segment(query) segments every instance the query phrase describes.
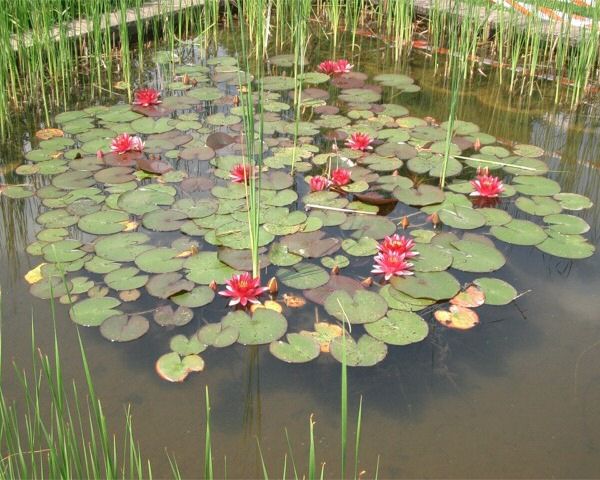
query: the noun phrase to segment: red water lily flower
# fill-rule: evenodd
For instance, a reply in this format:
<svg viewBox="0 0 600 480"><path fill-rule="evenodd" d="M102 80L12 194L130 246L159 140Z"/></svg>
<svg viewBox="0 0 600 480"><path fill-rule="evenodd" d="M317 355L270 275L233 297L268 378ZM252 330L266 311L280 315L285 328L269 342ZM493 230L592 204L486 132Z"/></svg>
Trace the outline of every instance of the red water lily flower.
<svg viewBox="0 0 600 480"><path fill-rule="evenodd" d="M144 147L144 143L139 136L131 136L126 133L122 133L113 139L111 143L111 149L114 153L121 154L134 151L141 152Z"/></svg>
<svg viewBox="0 0 600 480"><path fill-rule="evenodd" d="M497 197L504 191L504 186L500 179L497 177L490 175L488 169L484 168L485 169L478 169L477 174L477 178L471 181L471 184L475 190L474 192L470 193L471 196L475 196L492 198Z"/></svg>
<svg viewBox="0 0 600 480"><path fill-rule="evenodd" d="M364 151L372 149L371 144L373 140L369 135L360 132L356 132L351 134L350 139L347 140L345 144L347 146L354 150Z"/></svg>
<svg viewBox="0 0 600 480"><path fill-rule="evenodd" d="M351 174L349 170L341 168L336 168L331 174L331 179L333 184L339 186L343 186L349 184L351 180Z"/></svg>
<svg viewBox="0 0 600 480"><path fill-rule="evenodd" d="M344 59L341 59L336 62L335 63L335 72L333 73L349 73L353 67L348 61Z"/></svg>
<svg viewBox="0 0 600 480"><path fill-rule="evenodd" d="M318 65L318 69L319 71L328 75L332 75L337 72L337 62L332 60L327 60L322 62Z"/></svg>
<svg viewBox="0 0 600 480"><path fill-rule="evenodd" d="M399 234L393 234L395 235L385 237L384 241L379 244L378 247L379 252L383 254L394 253L399 255L403 255L407 260L418 255L418 252L414 251L415 243L413 239L397 235Z"/></svg>
<svg viewBox="0 0 600 480"><path fill-rule="evenodd" d="M237 183L249 183L252 173L252 166L249 164L235 164L230 171L230 178L232 182Z"/></svg>
<svg viewBox="0 0 600 480"><path fill-rule="evenodd" d="M260 279L251 277L250 273L244 272L238 275L235 275L230 279L226 281L226 289L218 292L218 294L226 297L230 297L229 306L240 305L245 307L249 303L260 303L258 297L264 292L268 290L267 287L260 287Z"/></svg>
<svg viewBox="0 0 600 480"><path fill-rule="evenodd" d="M134 105L138 105L146 107L150 106L154 106L160 104L161 102L159 98L160 96L160 92L153 88L145 88L135 91L135 97L133 103Z"/></svg>
<svg viewBox="0 0 600 480"><path fill-rule="evenodd" d="M329 181L326 177L322 176L315 176L310 179L310 188L312 192L325 190L325 189L329 187L330 182Z"/></svg>
<svg viewBox="0 0 600 480"><path fill-rule="evenodd" d="M385 279L388 280L393 276L404 276L413 275L413 271L409 270L413 267L412 263L407 262L404 254L400 254L392 251L387 253L380 253L374 257L375 265L371 272L375 274L383 274Z"/></svg>

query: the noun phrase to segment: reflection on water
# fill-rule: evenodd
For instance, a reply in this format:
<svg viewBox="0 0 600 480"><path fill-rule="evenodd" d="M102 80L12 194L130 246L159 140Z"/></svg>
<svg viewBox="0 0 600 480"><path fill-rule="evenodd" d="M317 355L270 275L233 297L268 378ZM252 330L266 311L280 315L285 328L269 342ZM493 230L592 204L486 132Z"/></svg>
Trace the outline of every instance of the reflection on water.
<svg viewBox="0 0 600 480"><path fill-rule="evenodd" d="M354 417L361 394L364 400L360 465L372 477L380 455L380 477L594 477L600 470L600 368L600 326L597 295L600 287L598 255L578 262L551 257L534 248L498 245L509 261L498 274L525 294L507 308L481 307L482 325L466 333L435 327L424 343L391 349L387 359L375 368L350 369L350 439L354 434ZM281 475L287 449L286 426L298 471L307 471L309 415L315 413L317 457L332 477L339 474L339 408L340 366L326 356L309 365L287 365L273 358L264 347L205 351L206 372L190 377L182 386L161 382L152 369L158 352L164 351L164 334L151 334L132 344L114 345L101 338L94 329L81 329L96 386L113 429L119 430L127 404L133 407L134 426L144 454L153 460L153 473L160 478L170 474L164 450L175 456L188 477L203 471L204 386L208 384L212 406L212 428L216 474L231 477L262 477L258 440L271 475ZM483 130L508 141L537 144L546 150L552 176L566 190L589 196L596 206L582 214L591 227L590 240L598 246L599 163L598 111L591 105L572 113L534 99L519 100L521 110L509 108L512 101L496 83L479 76L468 84L469 91L461 97L460 118L477 123ZM31 297L21 277L34 263L22 250L34 238L34 203L0 199L2 215L0 242L0 279L4 296L3 346L5 357L28 367L32 317L41 348L49 350L52 325L47 302ZM402 67L424 87L419 95L387 99L405 104L413 115L443 119L448 111L447 93L422 57L418 55ZM82 379L75 327L61 305L57 324L66 377ZM365 39L362 56L354 61L365 72L394 70L381 46ZM8 165L20 158L22 143L2 146L2 163ZM315 39L315 56L326 56L327 42L320 37ZM10 168L3 169L2 182L18 183ZM147 74L160 83L160 69ZM205 316L221 317L221 312L207 310ZM9 392L17 380L7 375ZM191 333L195 327L191 324L180 333ZM510 207L510 213L519 216L519 210Z"/></svg>

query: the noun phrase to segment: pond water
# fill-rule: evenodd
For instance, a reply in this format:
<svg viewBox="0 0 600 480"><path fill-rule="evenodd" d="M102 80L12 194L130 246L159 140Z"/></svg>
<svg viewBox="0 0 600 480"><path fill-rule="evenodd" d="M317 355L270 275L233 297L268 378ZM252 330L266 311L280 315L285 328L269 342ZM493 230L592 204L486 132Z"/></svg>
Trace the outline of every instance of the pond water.
<svg viewBox="0 0 600 480"><path fill-rule="evenodd" d="M364 399L359 469L373 477L379 457L379 477L596 477L600 469L600 326L597 293L600 287L598 254L577 261L553 256L531 246L519 246L493 239L507 261L493 276L511 283L522 296L507 306L479 306L480 325L464 332L442 327L427 313L430 332L424 341L401 347L390 346L386 359L372 367L349 369L350 425L354 424L360 396ZM212 408L213 453L217 474L235 478L261 477L262 469L256 443L258 438L270 475L280 475L287 450L286 427L299 469L305 470L308 453L309 416L314 413L317 457L331 477L339 476L339 410L340 364L327 354L308 364L290 365L272 357L267 346L234 346L203 351L206 370L191 375L181 384L168 383L158 377L153 366L159 356L169 351L169 339L177 333L192 334L200 327L199 316L190 325L170 330L153 324L148 333L137 341L119 344L106 341L95 328L80 328L93 377L111 427L119 432L126 406L131 403L135 430L144 456L152 458L154 475L162 479L170 472L165 450L175 457L184 476L200 475L203 461L204 389L208 385ZM541 147L550 172L546 176L558 182L563 191L586 195L595 206L574 213L592 226L585 236L596 247L599 239L599 113L595 105L583 105L576 112L536 99L510 97L495 81L476 74L461 94L460 119L501 140L501 145L529 144ZM53 326L48 301L32 296L23 276L41 261L23 251L41 229L35 219L46 210L36 199L14 200L2 196L0 275L3 297L3 355L25 369L30 363L32 321L40 348L50 351ZM372 75L391 72L408 74L422 90L403 94L385 91L385 102L404 105L414 117L431 117L443 121L449 110L449 93L424 56L417 52L401 65L396 65L383 45L364 39L359 53L346 52L357 70ZM83 381L75 325L69 318L69 307L58 304L56 324L66 376ZM24 162L23 154L39 125L25 117L24 128L3 148L2 163L7 183L18 183L12 171ZM307 328L315 319L315 307L309 303L305 308L284 311L292 330ZM223 298L202 309L202 320L215 323L228 311ZM364 275L372 257L348 257L358 264L342 271L343 276ZM163 88L164 71L150 63L143 83ZM326 39L317 36L310 60L316 64L329 56ZM144 294L128 311L147 311L156 307L157 299ZM509 199L503 200L503 208L516 219L532 219ZM192 174L203 173L207 162L176 165ZM9 394L19 387L14 376L3 377ZM159 233L160 245L167 245L180 234ZM397 220L414 209L398 207L390 216ZM218 55L232 55L231 45L224 39ZM461 282L487 275L476 273L469 276L453 271ZM73 229L72 236L88 242L91 237ZM328 235L347 236L347 232L329 228ZM308 192L306 184L298 185L300 198ZM115 96L101 99L108 105L115 104ZM263 278L269 279L276 270L270 266ZM79 102L74 111L88 106Z"/></svg>

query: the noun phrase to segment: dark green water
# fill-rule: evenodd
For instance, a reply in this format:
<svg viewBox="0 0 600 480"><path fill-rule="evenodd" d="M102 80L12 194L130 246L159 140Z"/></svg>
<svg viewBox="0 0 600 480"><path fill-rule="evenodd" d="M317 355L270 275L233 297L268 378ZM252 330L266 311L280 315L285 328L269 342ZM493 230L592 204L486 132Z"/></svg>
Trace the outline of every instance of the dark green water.
<svg viewBox="0 0 600 480"><path fill-rule="evenodd" d="M371 478L380 457L380 478L417 477L441 477L456 478L597 477L600 471L600 320L598 296L600 264L598 254L584 260L572 261L549 256L534 248L500 244L508 262L497 274L525 294L508 307L480 307L481 325L467 333L437 328L423 343L392 349L383 363L371 368L349 370L351 424L360 398L364 397L360 467ZM212 406L213 447L217 476L223 475L225 458L228 478L262 476L256 441L258 437L271 476L280 476L287 447L284 428L288 430L299 470L307 470L309 415L315 414L317 460L325 462L329 478L339 476L339 407L340 365L328 356L307 365L286 365L270 355L266 347L236 347L203 353L208 368L180 385L165 383L154 373L154 361L165 349L166 334L155 329L135 343L118 345L105 341L95 329L80 328L95 383L111 427L119 431L127 404L132 406L134 427L144 455L152 459L154 476L161 478L170 474L164 450L175 456L185 477L198 476L203 469L204 389L208 384ZM564 190L589 196L596 206L582 214L592 228L587 237L598 247L600 116L594 105L585 105L575 112L555 107L541 99L511 98L493 82L477 75L461 97L460 119L477 123L483 131L509 141L534 144L551 153L545 159ZM30 334L32 317L39 346L49 352L52 324L48 302L31 297L22 276L39 262L23 252L26 245L35 239L37 208L35 202L14 202L2 197L0 279L3 295L3 354L25 368L30 364ZM396 68L416 79L423 91L398 99L415 116L445 119L450 97L422 55L416 52L407 63ZM57 328L67 377L82 380L75 325L68 318L66 306L58 306ZM367 72L394 71L395 67L384 46L365 41L353 58L357 70ZM9 171L22 161L14 154L28 138L16 135L2 160ZM326 58L326 40L320 39L311 50L314 62ZM302 309L302 318L288 318L291 323L312 317L311 309ZM15 391L15 378L6 376L7 391ZM513 217L522 216L516 208L508 207Z"/></svg>

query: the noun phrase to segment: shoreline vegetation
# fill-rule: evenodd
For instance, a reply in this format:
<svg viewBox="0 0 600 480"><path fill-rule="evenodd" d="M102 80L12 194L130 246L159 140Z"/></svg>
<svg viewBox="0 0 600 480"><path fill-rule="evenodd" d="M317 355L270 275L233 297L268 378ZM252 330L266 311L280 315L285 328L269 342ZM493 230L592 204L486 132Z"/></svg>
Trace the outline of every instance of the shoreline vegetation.
<svg viewBox="0 0 600 480"><path fill-rule="evenodd" d="M333 54L338 50L342 34L349 38L353 50L358 36L373 38L391 47L398 62L417 50L433 63L438 75L448 77L458 54L462 76L487 75L495 69L497 81L520 95L541 95L541 83L552 84L554 103L565 103L573 108L597 94L599 75L599 6L543 0L529 6L529 14L519 5L509 9L505 4L476 0L449 1L441 0L406 2L402 0L387 0L376 3L369 0L303 0L300 10L295 4L296 0L271 0L260 2L260 9L251 4L239 11L235 0L204 0L191 8L192 0L172 0L146 3L141 0L101 0L94 2L63 1L59 9L54 3L41 0L3 1L5 14L0 21L0 98L0 133L5 138L21 111L34 108L46 123L50 124L51 112L66 108L74 93L86 92L92 98L118 87L129 98L146 59L161 45L174 50L190 41L214 47L222 30L236 31L240 15L245 26L257 25L258 15L262 17L260 32L248 27L248 52L258 52L255 39L260 38L267 42L262 54L294 51L299 31L303 31L308 42L314 29L322 30L331 39ZM558 5L562 7L561 15L548 16L547 12ZM469 44L468 52L455 50L462 44ZM587 27L575 20L588 18ZM299 16L298 11L309 12Z"/></svg>

